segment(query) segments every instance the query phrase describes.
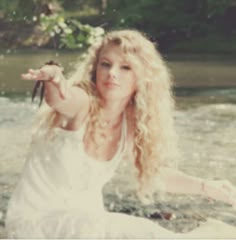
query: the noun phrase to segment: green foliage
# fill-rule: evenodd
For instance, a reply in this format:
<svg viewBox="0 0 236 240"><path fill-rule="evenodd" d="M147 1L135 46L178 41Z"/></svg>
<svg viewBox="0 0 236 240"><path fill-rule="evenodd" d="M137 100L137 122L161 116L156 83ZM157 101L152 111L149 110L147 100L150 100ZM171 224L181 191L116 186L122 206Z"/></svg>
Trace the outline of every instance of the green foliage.
<svg viewBox="0 0 236 240"><path fill-rule="evenodd" d="M81 22L76 19L69 19L65 20L63 16L58 14L54 14L49 16L42 15L40 17L40 22L41 30L48 34L51 38L58 41L59 48L80 49L86 47L100 39L104 33L103 28L99 27L93 27L87 24L83 25Z"/></svg>
<svg viewBox="0 0 236 240"><path fill-rule="evenodd" d="M53 2L57 0L10 0L0 0L0 8L3 12L7 20L14 21L23 21L31 23L33 23L33 17L38 15L40 10L40 8L43 4Z"/></svg>
<svg viewBox="0 0 236 240"><path fill-rule="evenodd" d="M232 0L208 0L208 13L210 17L211 17L219 15L223 15L225 11L226 8L232 4L233 4L234 1Z"/></svg>
<svg viewBox="0 0 236 240"><path fill-rule="evenodd" d="M167 49L174 46L179 49L190 48L203 49L204 42L208 43L210 48L220 48L220 44L216 44L215 39L223 34L221 43L224 43L225 26L225 22L222 20L225 16L226 9L236 2L233 0L106 0L107 6L103 4L104 0L30 0L0 0L0 12L4 17L4 21L30 23L30 27L40 24L43 34L47 34L56 45L60 48L78 49L86 47L98 39L103 33L103 29L99 28L94 28L87 24L81 23L89 23L104 26L108 29L121 28L135 28L144 31L156 41L158 38L159 45ZM60 6L62 11L55 11L58 13L47 16L42 15L42 6L49 3L55 3ZM228 33L232 35L235 30L234 23L229 28ZM196 43L194 39L200 39ZM210 44L211 40L215 42Z"/></svg>
<svg viewBox="0 0 236 240"><path fill-rule="evenodd" d="M107 13L108 18L111 19L112 25L116 27L127 27L143 29L147 30L151 35L158 36L165 34L176 33L182 35L181 37L189 37L195 34L203 33L210 30L209 19L220 16L224 13L225 9L232 4L233 0L115 0L109 1L109 5Z"/></svg>
<svg viewBox="0 0 236 240"><path fill-rule="evenodd" d="M12 20L16 18L17 14L17 7L19 3L19 0L15 0L9 1L5 0L1 0L0 3L0 7L1 11L4 15L5 18Z"/></svg>

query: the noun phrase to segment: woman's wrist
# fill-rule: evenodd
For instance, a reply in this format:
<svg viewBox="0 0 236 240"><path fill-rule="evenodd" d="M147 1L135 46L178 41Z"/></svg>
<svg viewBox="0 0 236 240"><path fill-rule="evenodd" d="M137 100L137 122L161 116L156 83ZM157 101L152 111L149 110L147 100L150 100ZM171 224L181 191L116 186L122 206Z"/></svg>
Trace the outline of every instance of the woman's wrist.
<svg viewBox="0 0 236 240"><path fill-rule="evenodd" d="M64 80L63 71L59 66L50 66L50 71L49 69L50 73L49 82L54 83L52 84L58 85Z"/></svg>
<svg viewBox="0 0 236 240"><path fill-rule="evenodd" d="M59 85L60 82L64 79L63 72L63 68L57 63L53 61L50 61L46 63L45 64L40 70L40 71L43 77L44 75L45 77L46 82L50 82L54 84L55 85Z"/></svg>
<svg viewBox="0 0 236 240"><path fill-rule="evenodd" d="M55 69L55 71L50 78L48 82L49 82L57 86L61 85L60 84L64 79L63 75L61 71L58 70L60 69Z"/></svg>

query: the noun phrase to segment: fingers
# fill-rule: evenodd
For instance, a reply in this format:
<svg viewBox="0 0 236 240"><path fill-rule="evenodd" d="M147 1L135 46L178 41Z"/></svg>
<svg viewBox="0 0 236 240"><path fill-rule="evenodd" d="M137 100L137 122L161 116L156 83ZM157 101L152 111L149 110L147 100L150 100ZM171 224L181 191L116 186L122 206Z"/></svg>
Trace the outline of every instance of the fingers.
<svg viewBox="0 0 236 240"><path fill-rule="evenodd" d="M29 68L28 73L24 74L21 75L22 79L25 80L46 80L46 78L44 77L46 77L45 73L41 70L35 69L37 70L30 69Z"/></svg>
<svg viewBox="0 0 236 240"><path fill-rule="evenodd" d="M62 99L65 99L67 94L67 85L64 80L64 77L62 73L62 69L57 66L53 65L46 65L39 69L30 69L29 68L28 73L24 74L21 75L22 79L27 80L32 80L49 81L57 87L60 95Z"/></svg>
<svg viewBox="0 0 236 240"><path fill-rule="evenodd" d="M214 180L212 181L208 181L208 187L209 196L214 199L217 200L219 200L229 204L232 205L233 208L236 209L236 189L235 187L230 181L226 180Z"/></svg>
<svg viewBox="0 0 236 240"><path fill-rule="evenodd" d="M21 78L24 80L33 80L32 75L29 73L25 73L27 74L21 74Z"/></svg>
<svg viewBox="0 0 236 240"><path fill-rule="evenodd" d="M30 69L29 68L28 73L24 74L21 75L22 79L25 80L42 80L47 81L52 79L56 75L57 69L58 67L45 65L40 69Z"/></svg>
<svg viewBox="0 0 236 240"><path fill-rule="evenodd" d="M233 185L232 183L227 180L223 180L222 182L221 180L221 190L225 193L226 199L227 202L233 206L234 209L236 206L236 200L235 202L236 196L236 189Z"/></svg>
<svg viewBox="0 0 236 240"><path fill-rule="evenodd" d="M34 79L34 75L32 71L34 70L30 69L27 71L29 72L21 75L22 79L27 80L33 80Z"/></svg>

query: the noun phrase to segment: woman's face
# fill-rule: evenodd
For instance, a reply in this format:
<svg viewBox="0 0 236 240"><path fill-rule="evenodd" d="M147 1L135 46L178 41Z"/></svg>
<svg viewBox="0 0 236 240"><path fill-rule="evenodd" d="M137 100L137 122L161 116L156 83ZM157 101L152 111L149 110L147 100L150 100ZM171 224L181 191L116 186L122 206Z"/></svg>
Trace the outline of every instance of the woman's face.
<svg viewBox="0 0 236 240"><path fill-rule="evenodd" d="M129 100L135 92L137 87L136 86L136 78L133 70L130 63L126 61L125 56L120 47L113 44L109 44L103 48L99 56L98 63L96 69L96 83L97 89L99 93L104 100Z"/></svg>

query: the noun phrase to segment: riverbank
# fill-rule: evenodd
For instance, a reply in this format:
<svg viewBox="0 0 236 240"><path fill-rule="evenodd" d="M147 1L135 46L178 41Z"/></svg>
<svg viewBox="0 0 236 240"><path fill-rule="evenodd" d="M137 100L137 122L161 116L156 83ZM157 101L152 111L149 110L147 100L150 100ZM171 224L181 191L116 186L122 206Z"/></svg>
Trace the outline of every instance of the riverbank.
<svg viewBox="0 0 236 240"><path fill-rule="evenodd" d="M231 55L190 54L186 55L174 54L163 54L164 57L172 73L173 77L174 86L177 91L177 95L182 94L186 95L190 92L193 93L193 88L197 91L228 88L236 88L236 73L235 69L236 61L235 57ZM33 86L33 82L22 81L20 77L22 73L26 72L28 68L37 68L41 66L46 62L50 60L53 60L60 63L64 68L66 74L73 72L76 67L81 52L79 51L52 50L45 49L39 48L41 49L8 49L0 51L0 96L9 96L18 95L29 96Z"/></svg>
<svg viewBox="0 0 236 240"><path fill-rule="evenodd" d="M216 54L234 56L236 60L236 34L233 34L229 36L223 35L225 34L215 33L209 33L205 35L200 37L199 37L187 39L181 39L167 49L167 53L196 54L211 54L218 55Z"/></svg>

